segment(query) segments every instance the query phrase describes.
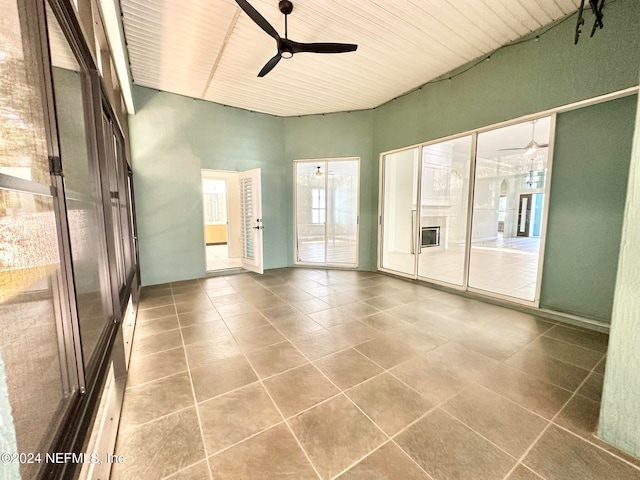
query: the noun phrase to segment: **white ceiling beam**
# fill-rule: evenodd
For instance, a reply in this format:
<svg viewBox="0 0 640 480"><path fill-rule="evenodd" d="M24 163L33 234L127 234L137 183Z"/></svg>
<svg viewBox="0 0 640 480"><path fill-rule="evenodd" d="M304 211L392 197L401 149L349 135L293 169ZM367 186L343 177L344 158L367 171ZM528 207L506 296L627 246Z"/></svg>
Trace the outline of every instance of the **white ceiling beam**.
<svg viewBox="0 0 640 480"><path fill-rule="evenodd" d="M219 51L203 91L200 98L205 98L205 97L220 63L220 62L228 44L230 38L236 26L239 17L242 11L238 6L233 18L231 21L223 42L223 44Z"/></svg>

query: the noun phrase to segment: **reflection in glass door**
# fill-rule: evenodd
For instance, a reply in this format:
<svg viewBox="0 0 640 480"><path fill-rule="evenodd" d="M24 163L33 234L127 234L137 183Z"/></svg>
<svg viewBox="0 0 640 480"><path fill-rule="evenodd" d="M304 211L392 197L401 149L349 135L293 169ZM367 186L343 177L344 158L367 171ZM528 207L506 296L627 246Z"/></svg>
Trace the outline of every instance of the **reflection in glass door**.
<svg viewBox="0 0 640 480"><path fill-rule="evenodd" d="M381 268L407 275L415 276L415 264L417 251L416 238L419 219L417 218L418 162L419 149L417 147L385 155L382 160L382 174L383 184L381 222L382 233L381 238Z"/></svg>
<svg viewBox="0 0 640 480"><path fill-rule="evenodd" d="M536 302L549 182L549 147L553 118L546 117L387 154L381 158L380 269L406 276L529 302ZM474 199L469 212L471 192Z"/></svg>
<svg viewBox="0 0 640 480"><path fill-rule="evenodd" d="M540 253L543 231L543 214L545 210L547 179L549 170L548 147L551 129L551 116L485 132L478 134L469 277L469 287L528 301L534 301L536 297Z"/></svg>
<svg viewBox="0 0 640 480"><path fill-rule="evenodd" d="M359 184L359 159L336 159L328 160L296 161L294 165L295 171L295 179L296 263L317 264L339 266L358 266L358 206Z"/></svg>
<svg viewBox="0 0 640 480"><path fill-rule="evenodd" d="M471 135L423 147L422 154L420 208L420 218L418 276L424 278L462 286L464 282L465 255L470 171L472 140Z"/></svg>

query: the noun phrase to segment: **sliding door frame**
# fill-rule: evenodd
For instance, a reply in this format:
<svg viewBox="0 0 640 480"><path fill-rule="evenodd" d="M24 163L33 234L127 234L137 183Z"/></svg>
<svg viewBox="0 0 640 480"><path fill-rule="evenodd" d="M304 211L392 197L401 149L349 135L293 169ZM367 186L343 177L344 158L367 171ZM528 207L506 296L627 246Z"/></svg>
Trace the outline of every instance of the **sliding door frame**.
<svg viewBox="0 0 640 480"><path fill-rule="evenodd" d="M316 266L342 268L350 268L357 269L359 265L360 235L360 194L361 190L360 185L361 161L361 157L337 157L335 158L299 159L293 161L293 212L294 240L295 244L293 249L294 257L294 264L302 266ZM327 194L328 178L328 164L331 162L339 162L342 161L355 161L357 165L356 212L356 253L355 264L351 264L331 263L327 261L327 244L328 240L327 229L327 211L328 198ZM324 164L325 168L324 184L325 198L325 220L324 243L324 262L309 262L299 261L299 251L298 230L297 215L298 211L297 196L297 163L307 163Z"/></svg>
<svg viewBox="0 0 640 480"><path fill-rule="evenodd" d="M418 144L381 153L379 157L379 179L378 230L378 244L377 267L378 270L398 276L414 280L417 278L416 274L418 266L418 254L414 252L414 273L410 274L383 267L382 256L384 249L384 226L385 222L384 205L385 164L384 159L385 156L407 151L417 149L418 160L418 164L421 165L421 160L423 144ZM418 206L420 191L421 175L418 175L417 181L416 202L416 208L420 208ZM417 230L414 225L412 229L413 244L417 245L418 239Z"/></svg>
<svg viewBox="0 0 640 480"><path fill-rule="evenodd" d="M469 286L467 277L465 290L474 293L518 304L539 308L541 287L544 262L544 256L546 241L548 216L550 200L550 192L553 167L553 159L554 153L557 113L554 112L547 115L536 116L528 121L550 117L548 154L547 155L544 194L544 203L542 211L542 222L540 236L540 243L538 254L536 285L534 300L530 301ZM493 128L486 127L476 133L476 154L477 154L477 136L481 133L495 130L524 122L518 121L507 124L500 124L500 126ZM474 155L474 174L475 172L475 163L477 155ZM473 210L472 208L470 218L470 222L472 222ZM472 188L472 194L475 194L475 188ZM471 228L468 232L470 240L471 232ZM470 268L466 268L467 276ZM470 261L470 255L466 258ZM475 186L475 177L473 185Z"/></svg>
<svg viewBox="0 0 640 480"><path fill-rule="evenodd" d="M417 144L380 153L379 158L378 234L377 265L377 270L398 276L427 283L446 287L454 290L465 291L528 306L539 307L547 229L548 212L550 201L550 189L552 173L556 120L557 112L562 111L558 109L529 115L515 119L490 125ZM534 300L530 301L469 286L469 277L471 258L472 231L473 221L478 140L478 136L483 133L550 116L550 123L549 142L546 168L544 202L542 215L541 236L537 267L536 290ZM384 212L385 178L385 157L392 154L412 150L418 148L418 170L416 208L420 211L421 207L421 200L423 153L423 149L432 145L471 136L470 167L466 227L464 269L463 276L463 284L459 285L419 276L418 271L420 248L420 228L413 228L413 241L418 247L414 253L414 274L408 274L383 267L384 237L385 216ZM633 94L633 91L625 91L614 98ZM587 106L593 103L589 103L579 106Z"/></svg>

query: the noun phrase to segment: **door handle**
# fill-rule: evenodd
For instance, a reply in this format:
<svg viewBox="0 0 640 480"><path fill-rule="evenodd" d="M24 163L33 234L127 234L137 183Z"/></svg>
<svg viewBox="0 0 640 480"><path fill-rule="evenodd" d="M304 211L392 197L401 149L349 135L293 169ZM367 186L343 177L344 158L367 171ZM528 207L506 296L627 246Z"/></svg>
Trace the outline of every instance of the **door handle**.
<svg viewBox="0 0 640 480"><path fill-rule="evenodd" d="M411 216L411 235L412 239L411 244L411 255L414 255L416 252L416 248L415 243L417 234L415 228L416 219L415 219L417 211L412 209Z"/></svg>
<svg viewBox="0 0 640 480"><path fill-rule="evenodd" d="M255 229L260 230L265 228L262 226L256 226L251 228Z"/></svg>

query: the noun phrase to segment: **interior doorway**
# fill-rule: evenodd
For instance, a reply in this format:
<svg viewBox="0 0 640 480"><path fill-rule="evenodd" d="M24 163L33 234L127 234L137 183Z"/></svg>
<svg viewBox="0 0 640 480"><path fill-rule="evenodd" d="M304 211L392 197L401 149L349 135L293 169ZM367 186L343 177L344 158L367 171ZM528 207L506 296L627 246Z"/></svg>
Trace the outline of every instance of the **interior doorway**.
<svg viewBox="0 0 640 480"><path fill-rule="evenodd" d="M532 194L521 194L519 201L519 209L518 224L517 237L530 237L531 204Z"/></svg>
<svg viewBox="0 0 640 480"><path fill-rule="evenodd" d="M202 181L204 224L204 237L206 264L206 272L213 272L242 267L241 254L240 227L240 201L238 173L218 170L202 170Z"/></svg>

